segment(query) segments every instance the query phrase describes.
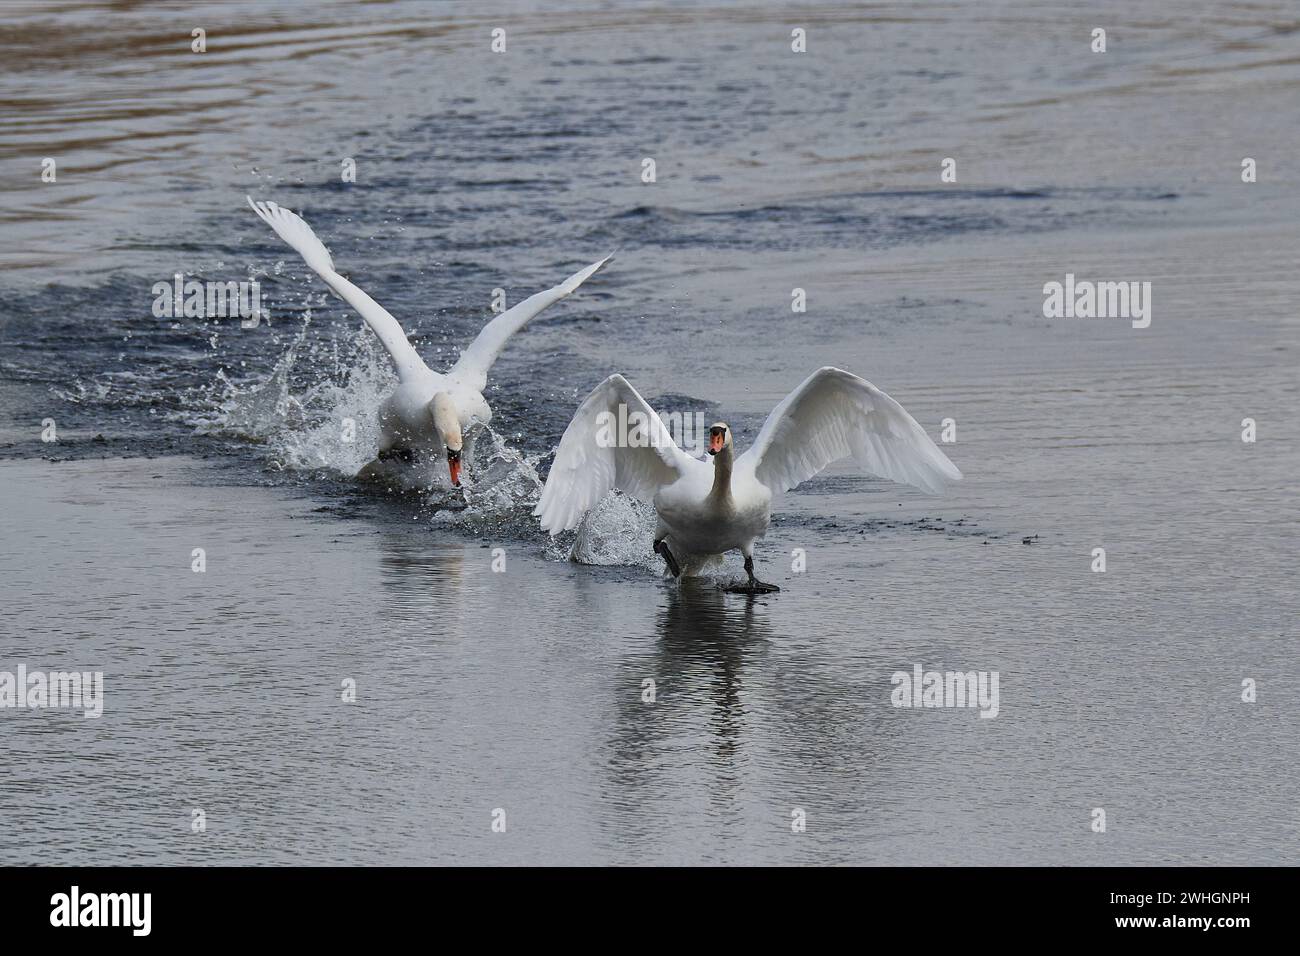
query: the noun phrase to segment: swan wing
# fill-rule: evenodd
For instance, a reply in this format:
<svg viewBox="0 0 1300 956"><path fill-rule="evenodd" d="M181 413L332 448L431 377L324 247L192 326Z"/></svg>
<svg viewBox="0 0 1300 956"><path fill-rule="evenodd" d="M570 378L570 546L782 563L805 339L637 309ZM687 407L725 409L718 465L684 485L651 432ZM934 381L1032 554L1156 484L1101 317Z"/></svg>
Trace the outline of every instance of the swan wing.
<svg viewBox="0 0 1300 956"><path fill-rule="evenodd" d="M583 516L611 489L617 489L650 503L660 488L677 480L694 459L677 446L659 416L621 374L614 374L597 386L580 405L563 436L534 514L540 518L542 529L553 534L576 527ZM621 440L619 421L626 421L644 442L644 447L629 447L634 443ZM633 415L638 412L645 417L639 423ZM627 409L620 419L620 404Z"/></svg>
<svg viewBox="0 0 1300 956"><path fill-rule="evenodd" d="M397 320L367 294L335 271L329 252L305 221L294 213L272 202L257 202L248 197L249 205L280 237L300 254L307 265L341 298L357 311L379 339L393 360L400 378L405 379L415 372L427 371L427 367L409 341Z"/></svg>
<svg viewBox="0 0 1300 956"><path fill-rule="evenodd" d="M486 384L487 373L510 337L544 309L570 294L613 257L607 257L579 271L555 287L533 295L492 319L482 330L470 346L464 350L449 375L457 377L480 391Z"/></svg>
<svg viewBox="0 0 1300 956"><path fill-rule="evenodd" d="M823 367L811 375L772 411L751 448L737 459L737 467L751 467L756 478L773 491L785 491L812 477L837 459L852 457L859 466L870 473L935 493L942 491L946 482L961 479L961 473L900 404L865 379L835 367Z"/></svg>

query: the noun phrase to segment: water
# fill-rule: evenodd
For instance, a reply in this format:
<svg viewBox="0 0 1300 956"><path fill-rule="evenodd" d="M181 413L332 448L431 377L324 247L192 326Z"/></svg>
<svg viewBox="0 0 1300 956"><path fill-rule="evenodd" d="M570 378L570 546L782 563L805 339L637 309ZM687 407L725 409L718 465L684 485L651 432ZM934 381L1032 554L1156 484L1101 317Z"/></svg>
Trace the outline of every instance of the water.
<svg viewBox="0 0 1300 956"><path fill-rule="evenodd" d="M0 666L104 670L105 716L1 710L0 851L8 863L1282 863L1295 858L1295 586L1297 137L1291 115L1300 67L1300 22L1289 4L1136 4L880 4L567 7L395 4L265 9L255 3L133 9L6 7L0 82L0 382ZM656 406L728 420L746 448L772 406L813 369L833 362L886 388L932 433L953 417L963 482L940 500L836 466L780 501L757 567L782 593L748 600L715 587L740 571L735 555L711 579L675 586L650 552L650 512L624 500L607 501L579 546L538 533L530 508L573 407L604 375L621 370ZM351 478L373 451L373 411L391 374L368 331L245 206L245 193L302 210L348 275L398 316L432 366L449 363L486 320L493 288L513 302L613 250L614 262L510 343L488 383L496 418L467 500ZM173 276L261 280L272 324L153 317L151 286ZM1154 283L1153 325L1042 317L1042 286L1067 274ZM892 708L890 674L924 668L999 671L1001 714ZM1108 27L1108 53L1087 50L1092 26ZM938 183L940 159L957 158L958 183ZM788 52L794 25L808 29L809 53ZM507 28L507 54L488 51L493 26ZM208 53L188 51L193 27L207 29ZM1242 157L1257 159L1259 182L1240 182ZM43 156L57 159L58 182L40 183ZM1090 572L1092 548L1107 549L1107 573ZM808 312L790 312L792 288L807 290ZM1243 417L1259 423L1254 445L1239 440ZM57 422L58 444L39 441L44 418ZM339 181L345 156L357 162L357 184ZM656 159L658 182L640 182L643 158ZM1107 810L1106 834L1090 832L1095 807Z"/></svg>

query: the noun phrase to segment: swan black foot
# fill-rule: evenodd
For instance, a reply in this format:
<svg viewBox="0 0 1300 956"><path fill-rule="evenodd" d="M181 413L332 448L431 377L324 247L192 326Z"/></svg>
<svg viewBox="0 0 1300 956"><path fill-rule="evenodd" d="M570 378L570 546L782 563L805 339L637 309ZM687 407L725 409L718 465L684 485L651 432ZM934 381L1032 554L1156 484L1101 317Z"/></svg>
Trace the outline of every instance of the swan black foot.
<svg viewBox="0 0 1300 956"><path fill-rule="evenodd" d="M377 460L385 462L397 460L408 464L415 462L415 456L414 452L411 448L403 446L395 446L379 452Z"/></svg>
<svg viewBox="0 0 1300 956"><path fill-rule="evenodd" d="M724 587L723 590L728 593L747 594L762 594L779 592L780 588L775 585L751 579L750 583L746 584L735 584Z"/></svg>
<svg viewBox="0 0 1300 956"><path fill-rule="evenodd" d="M657 553L664 559L668 569L674 578L680 577L681 569L677 561L667 546L665 540L654 541L653 549Z"/></svg>
<svg viewBox="0 0 1300 956"><path fill-rule="evenodd" d="M760 594L779 592L780 588L775 585L762 582L756 579L753 572L753 558L747 556L744 563L744 567L748 577L748 583L743 585L738 584L727 586L723 590L729 593Z"/></svg>

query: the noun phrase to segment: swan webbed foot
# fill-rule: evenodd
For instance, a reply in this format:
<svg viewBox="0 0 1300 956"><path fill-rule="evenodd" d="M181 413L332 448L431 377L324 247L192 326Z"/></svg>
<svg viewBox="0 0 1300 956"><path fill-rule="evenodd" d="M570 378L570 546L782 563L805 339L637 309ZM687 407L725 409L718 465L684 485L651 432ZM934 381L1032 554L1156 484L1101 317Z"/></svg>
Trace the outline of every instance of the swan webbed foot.
<svg viewBox="0 0 1300 956"><path fill-rule="evenodd" d="M668 569L674 578L680 577L681 573L681 569L679 564L671 552L663 539L654 542L653 549L657 553L664 559Z"/></svg>
<svg viewBox="0 0 1300 956"><path fill-rule="evenodd" d="M408 464L415 462L415 456L414 452L411 448L403 446L393 446L379 452L377 458L378 461L386 462L397 460Z"/></svg>
<svg viewBox="0 0 1300 956"><path fill-rule="evenodd" d="M735 584L724 587L723 590L728 593L749 594L749 595L779 592L780 588L775 585L759 581L756 579L751 578L748 584Z"/></svg>
<svg viewBox="0 0 1300 956"><path fill-rule="evenodd" d="M748 577L748 583L743 585L738 584L727 586L723 590L729 593L760 594L779 592L780 588L775 585L759 581L755 577L753 571L753 560L751 556L745 556L744 568Z"/></svg>

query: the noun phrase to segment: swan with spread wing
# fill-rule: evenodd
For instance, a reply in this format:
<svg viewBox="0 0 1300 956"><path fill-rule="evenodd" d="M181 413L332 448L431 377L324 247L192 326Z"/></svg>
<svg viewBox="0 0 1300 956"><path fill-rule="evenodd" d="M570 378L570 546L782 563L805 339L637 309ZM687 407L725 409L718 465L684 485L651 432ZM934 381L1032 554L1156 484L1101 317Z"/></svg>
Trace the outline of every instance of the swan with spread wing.
<svg viewBox="0 0 1300 956"><path fill-rule="evenodd" d="M482 394L488 371L512 334L550 305L570 294L609 260L610 256L577 272L559 285L529 297L491 320L448 372L432 372L410 343L397 320L366 293L335 271L329 251L302 218L273 202L256 202L249 196L249 205L279 236L301 255L307 265L342 299L359 313L390 355L398 376L398 385L380 406L380 457L446 454L451 485L460 486L462 452L466 460L472 460L470 425L475 421L485 424L491 420L491 411Z"/></svg>
<svg viewBox="0 0 1300 956"><path fill-rule="evenodd" d="M936 493L963 476L901 405L866 380L832 366L814 372L771 412L751 448L735 457L731 429L724 421L710 426L708 451L713 464L685 453L673 440L662 420L622 375L614 374L597 386L581 404L563 436L535 512L550 535L576 527L586 513L612 488L654 505L659 517L653 545L675 578L710 557L734 550L742 552L749 583L728 588L746 594L780 590L754 578L753 545L768 529L773 495L793 488L841 458L850 457L867 472ZM610 434L613 420L634 424L634 435Z"/></svg>

